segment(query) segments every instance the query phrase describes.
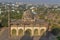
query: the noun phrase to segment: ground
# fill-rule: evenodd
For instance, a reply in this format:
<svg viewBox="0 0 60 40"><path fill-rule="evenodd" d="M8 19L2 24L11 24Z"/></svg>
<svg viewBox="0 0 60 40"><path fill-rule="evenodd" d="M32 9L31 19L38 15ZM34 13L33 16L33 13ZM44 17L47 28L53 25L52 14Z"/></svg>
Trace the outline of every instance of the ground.
<svg viewBox="0 0 60 40"><path fill-rule="evenodd" d="M46 33L48 34L45 36L40 37L42 38L38 37L32 37L28 36L18 37L10 37L9 30L9 28L5 28L5 29L0 36L0 40L21 40L19 39L24 40L30 40L28 39L32 40L57 40L55 36L50 33ZM31 39L31 38L32 38L33 39Z"/></svg>
<svg viewBox="0 0 60 40"><path fill-rule="evenodd" d="M4 28L3 30L5 30L1 33L0 37L0 40L9 40L9 37L8 28Z"/></svg>

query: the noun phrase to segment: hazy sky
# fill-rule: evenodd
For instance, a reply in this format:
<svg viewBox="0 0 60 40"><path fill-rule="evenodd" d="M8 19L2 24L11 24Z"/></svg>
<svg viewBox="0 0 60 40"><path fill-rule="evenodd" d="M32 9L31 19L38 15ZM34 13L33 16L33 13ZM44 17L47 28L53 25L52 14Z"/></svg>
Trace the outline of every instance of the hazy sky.
<svg viewBox="0 0 60 40"><path fill-rule="evenodd" d="M0 0L0 2L27 2L30 3L28 2L37 3L60 3L60 0Z"/></svg>

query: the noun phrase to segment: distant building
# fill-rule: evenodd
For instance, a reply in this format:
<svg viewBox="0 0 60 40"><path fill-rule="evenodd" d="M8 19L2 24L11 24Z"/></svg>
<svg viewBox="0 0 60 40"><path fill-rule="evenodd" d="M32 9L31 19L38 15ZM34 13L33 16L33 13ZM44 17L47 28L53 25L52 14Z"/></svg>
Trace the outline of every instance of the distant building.
<svg viewBox="0 0 60 40"><path fill-rule="evenodd" d="M34 7L29 8L33 11L37 10L37 8L33 6Z"/></svg>

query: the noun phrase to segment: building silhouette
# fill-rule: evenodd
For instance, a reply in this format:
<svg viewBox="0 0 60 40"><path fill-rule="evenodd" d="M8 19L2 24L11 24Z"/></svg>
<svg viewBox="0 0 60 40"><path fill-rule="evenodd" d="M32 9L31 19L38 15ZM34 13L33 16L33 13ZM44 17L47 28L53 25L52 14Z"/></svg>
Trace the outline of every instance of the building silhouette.
<svg viewBox="0 0 60 40"><path fill-rule="evenodd" d="M26 34L29 34L30 36L40 36L43 35L43 33L46 33L46 32L49 26L48 26L48 22L46 22L45 20L42 19L39 19L38 13L32 12L31 10L26 10L26 11L25 10L22 17L22 19L18 19L17 21L15 18L14 20L11 20L11 34L13 36L15 35L15 36L23 36L25 34L25 32L28 32ZM28 33L29 32L29 33Z"/></svg>

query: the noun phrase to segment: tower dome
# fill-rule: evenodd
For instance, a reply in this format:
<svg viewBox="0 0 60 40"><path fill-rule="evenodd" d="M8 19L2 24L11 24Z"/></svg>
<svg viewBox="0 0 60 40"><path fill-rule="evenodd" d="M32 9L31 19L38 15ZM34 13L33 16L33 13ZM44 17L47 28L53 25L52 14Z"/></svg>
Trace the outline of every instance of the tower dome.
<svg viewBox="0 0 60 40"><path fill-rule="evenodd" d="M31 11L32 10L26 10L23 14L23 19L33 19L33 15Z"/></svg>
<svg viewBox="0 0 60 40"><path fill-rule="evenodd" d="M32 23L33 21L31 20L34 20L34 17L31 11L32 10L26 10L23 14L22 20L24 25L28 25Z"/></svg>

